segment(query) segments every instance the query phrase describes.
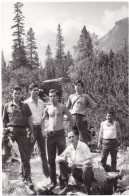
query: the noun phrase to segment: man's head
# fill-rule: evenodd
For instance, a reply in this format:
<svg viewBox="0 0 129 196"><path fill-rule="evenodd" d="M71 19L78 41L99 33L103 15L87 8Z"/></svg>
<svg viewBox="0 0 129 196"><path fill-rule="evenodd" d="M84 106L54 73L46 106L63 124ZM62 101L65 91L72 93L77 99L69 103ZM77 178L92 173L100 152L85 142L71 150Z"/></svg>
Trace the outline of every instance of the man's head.
<svg viewBox="0 0 129 196"><path fill-rule="evenodd" d="M21 94L22 90L20 86L14 86L12 96L14 101L16 101L16 102L20 100L21 96Z"/></svg>
<svg viewBox="0 0 129 196"><path fill-rule="evenodd" d="M81 80L77 80L79 81L75 82L75 91L78 92L83 92L84 88L84 84Z"/></svg>
<svg viewBox="0 0 129 196"><path fill-rule="evenodd" d="M68 138L70 142L70 143L75 144L76 144L78 140L78 136L79 136L77 131L73 129L69 131L68 134Z"/></svg>
<svg viewBox="0 0 129 196"><path fill-rule="evenodd" d="M59 98L59 92L55 89L50 89L49 92L49 97L51 102L53 103L57 103Z"/></svg>
<svg viewBox="0 0 129 196"><path fill-rule="evenodd" d="M112 122L114 118L114 113L113 109L108 109L107 111L106 118L108 122Z"/></svg>
<svg viewBox="0 0 129 196"><path fill-rule="evenodd" d="M38 97L39 93L39 86L36 84L32 83L29 87L29 90L32 97Z"/></svg>

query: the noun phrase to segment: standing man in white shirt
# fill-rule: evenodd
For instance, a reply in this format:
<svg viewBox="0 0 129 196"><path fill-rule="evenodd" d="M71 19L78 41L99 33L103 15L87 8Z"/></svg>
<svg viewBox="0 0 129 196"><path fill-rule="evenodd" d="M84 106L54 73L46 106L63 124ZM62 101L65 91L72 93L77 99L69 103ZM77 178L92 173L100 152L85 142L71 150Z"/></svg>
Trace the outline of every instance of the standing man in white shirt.
<svg viewBox="0 0 129 196"><path fill-rule="evenodd" d="M84 142L87 143L89 141L88 128L88 120L92 120L91 119L94 113L97 106L97 105L93 99L87 94L85 94L83 93L84 89L84 83L80 80L75 83L75 93L69 96L67 104L67 106L70 111L72 115L73 121L73 128L77 130L79 134L79 139ZM87 110L88 107L91 107L92 109L90 113L90 115Z"/></svg>
<svg viewBox="0 0 129 196"><path fill-rule="evenodd" d="M30 158L31 156L31 154L36 141L37 141L39 149L40 157L41 157L43 173L44 173L46 177L49 177L48 161L47 160L46 151L45 138L43 137L41 123L41 119L44 113L44 104L42 100L38 98L39 92L39 88L37 84L33 84L33 82L29 87L30 94L30 98L29 98L24 102L28 104L31 110L32 114L33 127L35 139L33 143L30 143L29 149L30 153Z"/></svg>
<svg viewBox="0 0 129 196"><path fill-rule="evenodd" d="M83 182L87 190L88 194L91 194L91 182L94 177L94 174L92 168L92 163L90 150L87 144L78 140L78 133L76 130L72 130L68 132L68 138L70 142L70 144L64 151L61 155L56 158L56 160L59 164L60 163L63 161L67 162L68 164L68 168L66 164L62 165L65 167L63 168L64 174L64 178L66 181L66 187L59 193L62 195L66 194L71 188L72 187L68 186L68 178L70 173L72 173L73 177L78 180Z"/></svg>
<svg viewBox="0 0 129 196"><path fill-rule="evenodd" d="M117 157L118 147L118 143L120 139L121 141L121 131L120 127L119 122L115 121L114 118L114 111L111 109L110 109L107 111L106 120L101 123L100 132L99 131L98 147L101 147L102 145L101 158L101 163L105 170L106 170L106 163L109 152L111 155L111 171L114 172L116 171Z"/></svg>

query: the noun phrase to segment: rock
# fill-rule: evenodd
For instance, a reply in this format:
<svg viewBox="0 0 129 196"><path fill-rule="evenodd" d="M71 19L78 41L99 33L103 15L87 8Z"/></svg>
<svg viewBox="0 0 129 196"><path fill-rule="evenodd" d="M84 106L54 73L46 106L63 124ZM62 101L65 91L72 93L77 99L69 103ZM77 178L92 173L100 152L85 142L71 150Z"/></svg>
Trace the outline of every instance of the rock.
<svg viewBox="0 0 129 196"><path fill-rule="evenodd" d="M122 195L129 195L129 190L127 190L123 192Z"/></svg>

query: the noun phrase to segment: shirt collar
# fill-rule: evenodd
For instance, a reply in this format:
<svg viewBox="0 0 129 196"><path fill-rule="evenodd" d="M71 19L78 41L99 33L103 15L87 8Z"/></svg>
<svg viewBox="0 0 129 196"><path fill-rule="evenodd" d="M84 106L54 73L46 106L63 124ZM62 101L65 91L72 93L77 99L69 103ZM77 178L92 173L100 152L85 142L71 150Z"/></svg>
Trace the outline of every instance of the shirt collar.
<svg viewBox="0 0 129 196"><path fill-rule="evenodd" d="M28 99L30 103L34 102L35 103L33 99L32 98L31 96L29 99ZM42 100L38 99L38 103L42 102Z"/></svg>
<svg viewBox="0 0 129 196"><path fill-rule="evenodd" d="M11 106L16 106L17 104L12 100L10 103ZM21 106L22 102L20 100L19 102L19 106Z"/></svg>
<svg viewBox="0 0 129 196"><path fill-rule="evenodd" d="M70 144L70 149L74 149L75 151L81 147L80 146L81 143L78 139L78 143L76 149L76 150L74 148L72 144Z"/></svg>

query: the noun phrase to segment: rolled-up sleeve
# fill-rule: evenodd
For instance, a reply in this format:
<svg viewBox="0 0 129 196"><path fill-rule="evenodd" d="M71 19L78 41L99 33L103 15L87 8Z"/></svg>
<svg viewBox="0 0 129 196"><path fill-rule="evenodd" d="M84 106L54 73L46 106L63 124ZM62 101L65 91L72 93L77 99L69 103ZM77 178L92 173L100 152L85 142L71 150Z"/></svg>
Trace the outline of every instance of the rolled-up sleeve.
<svg viewBox="0 0 129 196"><path fill-rule="evenodd" d="M93 108L96 108L97 107L97 103L88 95L86 95L89 105Z"/></svg>
<svg viewBox="0 0 129 196"><path fill-rule="evenodd" d="M25 106L26 104L26 114L28 118L32 115L32 113L30 109L30 108L26 102Z"/></svg>

